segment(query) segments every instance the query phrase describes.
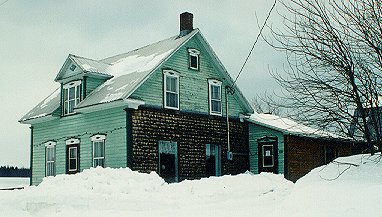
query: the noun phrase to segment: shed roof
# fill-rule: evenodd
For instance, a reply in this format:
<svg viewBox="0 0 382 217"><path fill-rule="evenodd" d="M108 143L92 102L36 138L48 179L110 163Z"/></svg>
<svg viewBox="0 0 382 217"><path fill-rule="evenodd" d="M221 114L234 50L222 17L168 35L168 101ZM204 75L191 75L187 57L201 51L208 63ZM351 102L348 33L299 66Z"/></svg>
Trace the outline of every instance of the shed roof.
<svg viewBox="0 0 382 217"><path fill-rule="evenodd" d="M297 122L290 119L270 114L260 114L255 112L255 113L251 115L248 121L274 130L282 132L284 134L300 136L315 138L327 138L339 139L344 138L336 134L329 132L313 128Z"/></svg>

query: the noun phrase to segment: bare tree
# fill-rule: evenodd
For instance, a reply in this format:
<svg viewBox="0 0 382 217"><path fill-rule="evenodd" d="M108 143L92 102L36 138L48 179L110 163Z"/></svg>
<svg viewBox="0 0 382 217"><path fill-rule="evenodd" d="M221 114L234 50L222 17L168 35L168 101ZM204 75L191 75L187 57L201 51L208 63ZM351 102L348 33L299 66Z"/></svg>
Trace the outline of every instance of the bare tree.
<svg viewBox="0 0 382 217"><path fill-rule="evenodd" d="M374 144L382 151L379 103L381 94L382 50L382 4L377 0L339 0L335 1L313 0L290 0L281 3L290 14L284 16L285 30L279 30L271 29L272 39L266 39L272 46L286 52L289 67L286 71L286 75L274 74L279 84L286 90L285 99L280 106L294 110L293 116L298 119L309 123L313 123L322 128L334 130L343 135L351 136L356 139L365 139L370 144ZM374 154L374 148L370 149Z"/></svg>
<svg viewBox="0 0 382 217"><path fill-rule="evenodd" d="M270 95L266 93L263 94L265 95L259 96L261 95L256 95L252 98L251 103L254 109L257 113L267 113L277 115L282 115L282 108L279 106L277 105L280 103L275 102L274 97L273 95Z"/></svg>

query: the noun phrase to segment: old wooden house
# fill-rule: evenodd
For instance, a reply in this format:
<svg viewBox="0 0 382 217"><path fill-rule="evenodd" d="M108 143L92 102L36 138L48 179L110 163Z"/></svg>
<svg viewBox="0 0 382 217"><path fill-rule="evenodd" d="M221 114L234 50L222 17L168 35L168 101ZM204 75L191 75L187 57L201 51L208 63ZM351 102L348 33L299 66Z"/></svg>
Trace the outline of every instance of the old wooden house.
<svg viewBox="0 0 382 217"><path fill-rule="evenodd" d="M328 163L340 156L347 156L353 153L355 147L353 141L335 134L320 130L315 129L296 122L290 119L280 117L276 115L268 114L261 114L253 113L247 120L249 123L249 147L250 171L254 173L269 172L284 174L284 177L292 181L295 181L306 174L314 168Z"/></svg>
<svg viewBox="0 0 382 217"><path fill-rule="evenodd" d="M180 15L180 33L172 37L126 53L99 60L69 55L55 79L60 87L24 116L19 122L31 125L31 167L32 171L31 184L39 184L45 176L53 176L57 174L73 174L88 168L97 166L118 168L127 167L137 171L146 172L155 171L169 182L226 174L237 174L249 169L248 147L248 122L239 121L241 116L251 114L253 110L238 88L233 82L227 71L199 30L193 28L193 15L187 12Z"/></svg>

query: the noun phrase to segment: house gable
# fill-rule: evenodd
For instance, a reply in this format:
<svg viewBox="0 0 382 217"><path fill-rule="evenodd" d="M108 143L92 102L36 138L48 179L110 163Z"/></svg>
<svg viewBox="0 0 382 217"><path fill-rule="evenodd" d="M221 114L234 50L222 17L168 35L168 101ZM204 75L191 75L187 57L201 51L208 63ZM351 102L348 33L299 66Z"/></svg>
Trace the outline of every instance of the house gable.
<svg viewBox="0 0 382 217"><path fill-rule="evenodd" d="M222 114L225 115L225 98L224 87L228 85L232 86L232 79L224 72L220 62L206 43L199 31L197 34L184 44L175 52L159 67L153 72L150 76L135 92L130 95L130 98L142 100L145 102L145 106L160 108L164 107L163 81L164 77L163 70L175 70L179 75L179 102L180 100L179 110L185 112L193 112L205 114L209 114L209 96L208 81L212 79L222 82L221 96L222 98ZM228 95L229 105L229 115L238 117L241 114L251 113L252 109L242 95L240 99L241 91L236 91L234 95ZM189 52L190 48L199 52L199 70L189 68Z"/></svg>

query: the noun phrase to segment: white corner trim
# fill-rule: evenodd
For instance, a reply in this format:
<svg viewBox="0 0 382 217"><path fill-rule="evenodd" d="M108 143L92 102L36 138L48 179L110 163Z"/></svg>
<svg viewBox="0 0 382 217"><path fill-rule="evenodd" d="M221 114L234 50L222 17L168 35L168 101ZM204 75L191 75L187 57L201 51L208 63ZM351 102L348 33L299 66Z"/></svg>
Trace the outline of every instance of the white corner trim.
<svg viewBox="0 0 382 217"><path fill-rule="evenodd" d="M76 80L78 81L73 81L68 83L64 85L63 86L64 90L65 89L76 86L80 85L82 82L81 80Z"/></svg>
<svg viewBox="0 0 382 217"><path fill-rule="evenodd" d="M90 137L92 142L105 140L106 139L106 135L95 135L91 137Z"/></svg>
<svg viewBox="0 0 382 217"><path fill-rule="evenodd" d="M67 140L66 141L66 145L68 145L79 144L80 142L80 140L75 138L71 138Z"/></svg>
<svg viewBox="0 0 382 217"><path fill-rule="evenodd" d="M57 143L54 141L49 141L44 143L45 147L51 147L56 145Z"/></svg>
<svg viewBox="0 0 382 217"><path fill-rule="evenodd" d="M126 104L127 102L128 108L129 108L136 109L134 110L138 109L138 107L145 104L145 102L141 100L130 99L128 98L123 100Z"/></svg>

